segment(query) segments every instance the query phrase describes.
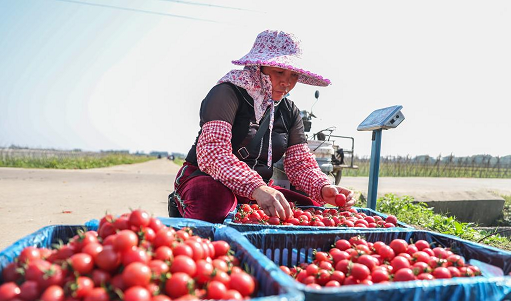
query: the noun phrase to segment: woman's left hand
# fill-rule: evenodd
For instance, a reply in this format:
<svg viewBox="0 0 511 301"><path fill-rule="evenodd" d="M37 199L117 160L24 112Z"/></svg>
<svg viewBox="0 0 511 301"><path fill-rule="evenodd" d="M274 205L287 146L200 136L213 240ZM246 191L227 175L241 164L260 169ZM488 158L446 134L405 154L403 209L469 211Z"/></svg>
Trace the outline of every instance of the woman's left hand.
<svg viewBox="0 0 511 301"><path fill-rule="evenodd" d="M337 195L340 193L344 194L346 197L346 203L343 209L348 209L354 205L355 201L354 196L354 192L348 189L344 188L340 186L330 185L325 185L321 190L321 194L323 198L324 201L332 205L337 206L335 200Z"/></svg>

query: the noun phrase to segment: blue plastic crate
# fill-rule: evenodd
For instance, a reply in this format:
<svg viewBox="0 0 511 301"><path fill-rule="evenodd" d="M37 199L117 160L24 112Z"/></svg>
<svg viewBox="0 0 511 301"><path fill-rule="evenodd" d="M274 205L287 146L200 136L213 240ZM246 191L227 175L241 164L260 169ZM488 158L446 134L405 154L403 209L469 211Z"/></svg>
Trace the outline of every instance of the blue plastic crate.
<svg viewBox="0 0 511 301"><path fill-rule="evenodd" d="M230 213L224 221L224 224L237 230L241 232L257 231L265 229L274 229L290 231L305 231L309 232L314 231L338 231L344 229L360 229L372 231L384 231L388 228L371 228L349 227L326 227L304 226L282 225L273 225L251 224L242 224L233 222L234 217L238 209ZM359 212L372 216L379 216L385 219L388 215L378 212L369 208L363 208L353 207ZM403 228L414 229L413 227L404 223L398 221L397 228ZM309 208L326 209L331 209L326 207L306 206L297 206L303 209Z"/></svg>
<svg viewBox="0 0 511 301"><path fill-rule="evenodd" d="M252 245L238 231L226 227L220 224L213 224L206 222L192 219L180 218L159 218L166 225L178 229L185 227L191 227L196 235L214 240L224 240L228 242L240 260L240 265L252 274L255 278L259 286L256 295L253 299L257 301L304 301L304 295L300 291L293 287L284 286L276 280L278 276L279 271L272 262L267 262L266 265L261 265L258 260L254 259L253 254L260 255L257 249ZM83 225L58 225L46 226L31 234L24 237L0 252L0 278L3 268L15 259L25 247L29 246L44 247L51 247L51 245L60 241L66 242L81 230L98 230L99 220L92 220Z"/></svg>
<svg viewBox="0 0 511 301"><path fill-rule="evenodd" d="M471 263L481 267L484 276L467 278L459 278L425 281L395 282L390 284L360 285L343 286L339 288L323 288L319 290L307 287L281 271L277 276L282 285L294 287L304 292L306 300L342 300L371 301L382 300L386 301L417 300L454 301L485 300L508 300L505 296L511 292L511 276L504 276L493 273L491 268L497 267L503 271L504 275L508 275L511 271L511 252L506 251L460 239L454 236L440 234L427 231L418 231L407 229L392 228L385 231L363 231L357 230L335 231L319 231L306 233L295 231L283 231L270 229L253 232L245 232L241 234L261 252L259 258L260 264L267 265L269 261L277 266L284 265L291 267L300 262L312 262L312 251L316 249L326 251L330 249L336 240L349 238L356 235L362 235L369 241L382 241L388 244L392 240L398 238L403 239L409 242L423 239L438 246L451 246L454 252L463 256ZM482 262L477 264L474 260Z"/></svg>

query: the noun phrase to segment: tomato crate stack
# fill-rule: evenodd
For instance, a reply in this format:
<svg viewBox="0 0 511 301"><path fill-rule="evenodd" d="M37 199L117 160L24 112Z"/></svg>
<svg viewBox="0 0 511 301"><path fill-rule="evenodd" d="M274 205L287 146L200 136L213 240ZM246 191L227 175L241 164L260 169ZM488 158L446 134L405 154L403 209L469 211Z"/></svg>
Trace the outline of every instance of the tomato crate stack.
<svg viewBox="0 0 511 301"><path fill-rule="evenodd" d="M269 261L282 268L277 278L281 285L295 288L303 292L306 300L333 300L374 301L379 300L390 301L413 300L462 301L477 300L511 300L511 261L511 252L460 239L458 237L425 231L399 228L391 228L384 231L373 231L365 229L350 229L334 231L287 231L272 229L267 229L241 233L261 252L258 256L261 264L266 265ZM395 240L403 241L410 244L420 241L439 250L449 250L458 255L457 259L467 263L465 267L472 266L473 270L469 271L466 267L464 276L472 275L477 271L481 272L482 276L442 279L398 281L396 272L387 282L377 283L361 284L366 282L361 281L356 284L346 285L348 274L355 278L355 265L360 264L351 262L345 276L343 285L334 287L326 285L313 287L302 283L293 278L286 267L297 272L301 266L302 272L312 263L318 265L318 257L319 253L327 252L337 246L336 242L341 240L346 241L353 237L360 238L373 243L378 241L380 245L388 245ZM314 278L319 279L321 274L315 274Z"/></svg>
<svg viewBox="0 0 511 301"><path fill-rule="evenodd" d="M239 260L239 266L253 276L256 282L256 289L250 300L261 301L303 301L305 295L295 288L283 285L277 280L280 270L273 262L267 261L261 264L259 261L261 253L244 237L238 231L220 224L213 224L193 219L179 218L160 218L159 219L165 225L173 228L177 230L186 227L190 228L194 234L212 241L223 240L229 244L234 254ZM21 251L30 245L39 248L50 248L56 244L66 243L70 239L75 236L81 231L98 231L99 220L91 220L82 225L52 225L44 227L35 232L20 239L13 244L3 250L0 250L0 286L5 282L2 278L2 271L19 256Z"/></svg>
<svg viewBox="0 0 511 301"><path fill-rule="evenodd" d="M356 225L352 226L322 226L300 225L276 225L259 223L255 222L249 223L241 223L235 219L236 215L241 209L241 204L236 209L228 215L224 222L225 225L232 227L241 232L256 231L266 229L274 229L290 231L316 231L320 230L325 231L337 231L343 229L360 229L385 231L387 228L383 227L373 228L361 228ZM368 208L353 207L357 212L372 217L378 217L383 220L384 220L389 216L387 215ZM321 211L330 210L337 210L336 207L301 206L300 206L295 207L304 211L311 210ZM414 229L413 227L397 220L394 227L403 228ZM349 214L354 215L354 212Z"/></svg>

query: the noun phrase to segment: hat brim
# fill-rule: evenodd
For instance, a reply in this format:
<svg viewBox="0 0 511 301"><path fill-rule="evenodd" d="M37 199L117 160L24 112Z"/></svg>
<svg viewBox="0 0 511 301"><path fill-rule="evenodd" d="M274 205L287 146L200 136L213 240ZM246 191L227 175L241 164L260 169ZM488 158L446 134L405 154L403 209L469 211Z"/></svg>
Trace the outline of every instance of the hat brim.
<svg viewBox="0 0 511 301"><path fill-rule="evenodd" d="M290 70L299 74L298 82L305 84L316 86L327 86L331 84L331 81L319 75L299 67L300 65L297 58L288 56L274 58L272 59L259 60L247 58L248 55L240 59L231 62L236 65L251 66L265 66L276 67L284 69Z"/></svg>

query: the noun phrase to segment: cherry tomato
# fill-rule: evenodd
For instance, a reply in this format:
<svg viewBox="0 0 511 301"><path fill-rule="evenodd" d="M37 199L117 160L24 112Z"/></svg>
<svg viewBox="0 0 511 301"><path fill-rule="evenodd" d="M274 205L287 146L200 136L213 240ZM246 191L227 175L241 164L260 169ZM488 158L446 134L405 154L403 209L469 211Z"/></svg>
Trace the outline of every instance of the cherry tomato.
<svg viewBox="0 0 511 301"><path fill-rule="evenodd" d="M139 243L138 237L136 233L130 230L122 230L115 235L114 244L114 250L118 252L123 252L128 250L138 245L138 241Z"/></svg>
<svg viewBox="0 0 511 301"><path fill-rule="evenodd" d="M150 224L151 220L151 216L145 211L140 209L135 209L137 210L133 210L129 216L129 221L130 225L134 226L138 229L142 226L147 226Z"/></svg>
<svg viewBox="0 0 511 301"><path fill-rule="evenodd" d="M222 255L227 255L230 250L230 246L229 245L226 241L219 240L217 241L213 241L212 243L214 247L215 251L215 257L224 256Z"/></svg>
<svg viewBox="0 0 511 301"><path fill-rule="evenodd" d="M179 255L175 257L170 269L171 273L175 273L180 272L188 274L191 278L195 276L197 271L197 267L195 261L191 258L187 256L183 255Z"/></svg>
<svg viewBox="0 0 511 301"><path fill-rule="evenodd" d="M360 281L365 279L370 275L370 271L368 267L362 264L358 263L353 263L350 270L351 276Z"/></svg>
<svg viewBox="0 0 511 301"><path fill-rule="evenodd" d="M126 287L140 286L144 287L150 283L151 277L151 269L146 264L139 262L133 262L125 267L122 273L122 279Z"/></svg>
<svg viewBox="0 0 511 301"><path fill-rule="evenodd" d="M253 278L248 274L244 272L239 272L241 273L235 273L231 274L231 281L229 287L231 289L237 290L243 297L247 297L251 295L254 291L255 287L255 282Z"/></svg>
<svg viewBox="0 0 511 301"><path fill-rule="evenodd" d="M151 295L149 291L145 288L140 286L133 286L124 291L124 301L151 301Z"/></svg>
<svg viewBox="0 0 511 301"><path fill-rule="evenodd" d="M345 195L341 193L340 193L336 195L335 200L336 206L341 208L345 206L346 204L347 199Z"/></svg>
<svg viewBox="0 0 511 301"><path fill-rule="evenodd" d="M207 298L210 299L225 299L224 296L226 293L227 289L225 285L221 282L217 281L211 281L207 286Z"/></svg>
<svg viewBox="0 0 511 301"><path fill-rule="evenodd" d="M92 256L88 254L84 253L79 253L72 255L69 260L69 262L73 270L78 273L82 275L91 273L94 267L94 264Z"/></svg>
<svg viewBox="0 0 511 301"><path fill-rule="evenodd" d="M64 291L62 287L58 285L51 285L44 290L40 298L41 301L63 301L64 299Z"/></svg>
<svg viewBox="0 0 511 301"><path fill-rule="evenodd" d="M189 275L185 273L180 272L176 272L165 282L165 291L170 298L174 299L186 295L190 293L189 287L191 287L194 283L193 279Z"/></svg>
<svg viewBox="0 0 511 301"><path fill-rule="evenodd" d="M87 294L83 300L84 301L110 301L110 298L108 292L102 287L95 287Z"/></svg>
<svg viewBox="0 0 511 301"><path fill-rule="evenodd" d="M0 300L2 301L6 301L19 297L20 293L21 293L20 288L16 283L12 282L7 282L1 285L0 286Z"/></svg>

